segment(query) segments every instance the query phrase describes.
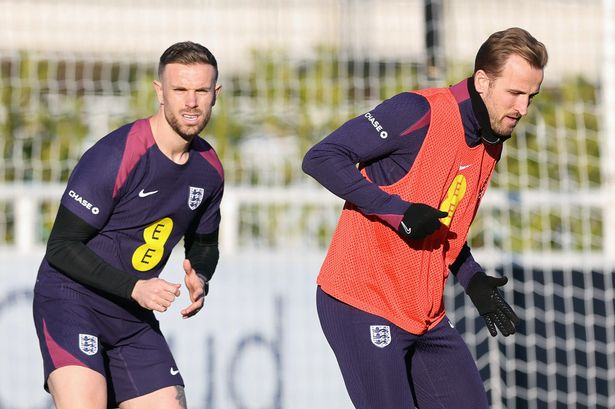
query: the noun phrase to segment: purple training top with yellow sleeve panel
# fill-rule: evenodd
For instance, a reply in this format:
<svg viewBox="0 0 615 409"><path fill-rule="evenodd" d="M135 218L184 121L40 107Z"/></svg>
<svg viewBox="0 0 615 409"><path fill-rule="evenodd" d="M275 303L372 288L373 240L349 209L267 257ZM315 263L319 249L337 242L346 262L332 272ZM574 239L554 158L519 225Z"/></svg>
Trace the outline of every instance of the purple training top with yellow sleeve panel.
<svg viewBox="0 0 615 409"><path fill-rule="evenodd" d="M218 228L220 221L220 204L223 192L224 177L221 163L212 147L200 137L195 137L191 143L188 162L181 165L173 162L161 152L155 142L148 120L142 119L117 129L100 140L83 155L70 177L61 204L99 231L87 244L90 249L114 267L143 279L159 276L173 248L191 227L198 234L212 233ZM43 260L38 278L44 280L46 271L57 278L64 276ZM68 282L80 285L65 277Z"/></svg>

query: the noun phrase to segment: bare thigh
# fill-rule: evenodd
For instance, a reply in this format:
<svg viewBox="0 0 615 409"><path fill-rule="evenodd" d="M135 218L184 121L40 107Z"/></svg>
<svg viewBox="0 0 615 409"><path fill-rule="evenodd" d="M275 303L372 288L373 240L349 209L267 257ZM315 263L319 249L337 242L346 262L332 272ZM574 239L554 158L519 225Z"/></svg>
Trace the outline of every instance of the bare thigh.
<svg viewBox="0 0 615 409"><path fill-rule="evenodd" d="M65 366L51 372L48 378L47 383L57 409L107 409L107 386L105 378L99 373L91 369L80 366Z"/></svg>
<svg viewBox="0 0 615 409"><path fill-rule="evenodd" d="M186 409L187 407L183 386L176 385L162 388L148 394L124 401L119 404L120 409Z"/></svg>

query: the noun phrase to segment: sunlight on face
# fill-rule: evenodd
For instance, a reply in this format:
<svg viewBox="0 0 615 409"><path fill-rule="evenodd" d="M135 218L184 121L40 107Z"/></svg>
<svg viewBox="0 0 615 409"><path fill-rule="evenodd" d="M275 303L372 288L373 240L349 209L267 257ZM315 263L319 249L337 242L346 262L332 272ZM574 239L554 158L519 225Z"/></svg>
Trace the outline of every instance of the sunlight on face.
<svg viewBox="0 0 615 409"><path fill-rule="evenodd" d="M477 71L475 75L475 85L484 102L489 114L491 127L496 133L506 136L511 135L520 118L527 115L529 106L533 97L538 94L543 78L543 70L532 66L520 56L511 55L505 64L502 71L498 77L490 77L482 70Z"/></svg>
<svg viewBox="0 0 615 409"><path fill-rule="evenodd" d="M216 69L210 64L194 64L186 65L173 63L166 66L159 85L159 98L163 105L164 115L171 128L184 139L190 140L204 129L210 119L213 106L221 86L216 86Z"/></svg>

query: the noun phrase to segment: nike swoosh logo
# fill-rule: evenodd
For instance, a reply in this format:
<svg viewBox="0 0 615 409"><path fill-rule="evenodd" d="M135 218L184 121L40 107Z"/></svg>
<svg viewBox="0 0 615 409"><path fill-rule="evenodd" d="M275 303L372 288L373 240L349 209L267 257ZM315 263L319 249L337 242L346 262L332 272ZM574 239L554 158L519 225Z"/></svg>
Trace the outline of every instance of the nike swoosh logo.
<svg viewBox="0 0 615 409"><path fill-rule="evenodd" d="M172 366L170 369L170 373L171 375L175 375L179 374L179 370L175 369Z"/></svg>
<svg viewBox="0 0 615 409"><path fill-rule="evenodd" d="M402 220L401 225L404 230L406 234L410 234L412 229L406 226L404 222Z"/></svg>
<svg viewBox="0 0 615 409"><path fill-rule="evenodd" d="M145 190L143 189L139 192L138 196L142 198L145 197L155 194L159 191L158 190L147 192L143 191Z"/></svg>
<svg viewBox="0 0 615 409"><path fill-rule="evenodd" d="M468 165L463 165L459 166L459 170L463 170L470 167L472 165L470 164Z"/></svg>

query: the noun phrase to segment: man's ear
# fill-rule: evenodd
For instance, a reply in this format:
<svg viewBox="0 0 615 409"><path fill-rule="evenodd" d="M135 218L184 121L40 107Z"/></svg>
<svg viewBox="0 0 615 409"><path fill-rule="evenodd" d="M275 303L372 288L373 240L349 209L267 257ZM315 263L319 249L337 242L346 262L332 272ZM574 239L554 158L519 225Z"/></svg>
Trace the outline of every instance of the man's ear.
<svg viewBox="0 0 615 409"><path fill-rule="evenodd" d="M222 86L221 84L217 84L215 88L213 102L212 101L212 106L214 106L216 102L217 98L220 93Z"/></svg>
<svg viewBox="0 0 615 409"><path fill-rule="evenodd" d="M160 105L163 105L163 98L162 85L160 81L156 80L154 80L153 83L156 94Z"/></svg>
<svg viewBox="0 0 615 409"><path fill-rule="evenodd" d="M474 84L476 91L480 94L485 93L487 90L490 84L490 79L486 72L482 70L478 70L474 75Z"/></svg>

